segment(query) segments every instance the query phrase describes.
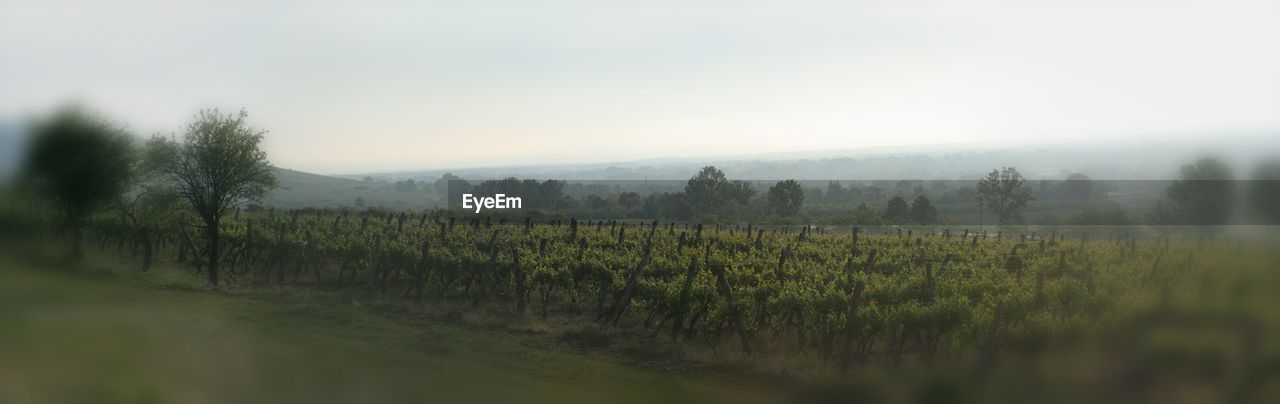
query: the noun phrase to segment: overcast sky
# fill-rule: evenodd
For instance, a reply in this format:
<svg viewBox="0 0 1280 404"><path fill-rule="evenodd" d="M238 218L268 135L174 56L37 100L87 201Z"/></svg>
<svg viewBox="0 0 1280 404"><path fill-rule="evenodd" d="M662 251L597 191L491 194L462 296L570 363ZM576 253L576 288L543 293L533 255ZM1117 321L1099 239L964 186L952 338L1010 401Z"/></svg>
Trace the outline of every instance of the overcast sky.
<svg viewBox="0 0 1280 404"><path fill-rule="evenodd" d="M618 2L474 1L332 4L314 2L230 5L219 2L89 2L0 0L0 119L14 120L74 99L121 120L141 134L174 132L200 108L248 109L252 123L270 131L265 146L276 165L322 173L519 164L620 161L629 159L946 143L1097 141L1240 131L1280 131L1280 1L1012 1L927 3L920 1L813 2L675 1Z"/></svg>

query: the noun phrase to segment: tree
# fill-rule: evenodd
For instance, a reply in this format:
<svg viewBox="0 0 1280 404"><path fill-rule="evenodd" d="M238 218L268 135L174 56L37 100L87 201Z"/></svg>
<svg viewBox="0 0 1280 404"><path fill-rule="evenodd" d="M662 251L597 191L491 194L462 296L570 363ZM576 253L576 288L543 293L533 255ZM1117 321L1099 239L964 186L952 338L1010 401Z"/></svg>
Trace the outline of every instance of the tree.
<svg viewBox="0 0 1280 404"><path fill-rule="evenodd" d="M618 202L624 209L629 210L633 209L640 204L641 198L639 194L635 192L624 192L618 195Z"/></svg>
<svg viewBox="0 0 1280 404"><path fill-rule="evenodd" d="M58 112L48 120L36 123L33 128L33 137L23 167L25 178L37 193L52 202L72 240L71 260L82 258L82 232L85 220L94 212L118 201L131 184L135 172L132 136L123 128L100 117L87 114L76 108L68 108Z"/></svg>
<svg viewBox="0 0 1280 404"><path fill-rule="evenodd" d="M934 224L937 220L937 211L929 199L922 195L915 197L911 205L910 212L911 220L918 224Z"/></svg>
<svg viewBox="0 0 1280 404"><path fill-rule="evenodd" d="M1218 225L1226 223L1231 214L1233 186L1230 180L1231 170L1227 165L1214 158L1202 158L1192 164L1181 166L1180 173L1181 179L1172 183L1166 190L1167 195L1176 207L1179 214L1179 223L1197 225Z"/></svg>
<svg viewBox="0 0 1280 404"><path fill-rule="evenodd" d="M998 170L994 170L979 181L977 193L979 202L995 214L1000 224L1012 224L1020 222L1022 218L1017 211L1033 199L1029 188L1025 187L1025 178L1013 167L1005 167Z"/></svg>
<svg viewBox="0 0 1280 404"><path fill-rule="evenodd" d="M872 225L881 224L880 216L873 210L864 203L859 203L855 208L851 215L853 224L868 225Z"/></svg>
<svg viewBox="0 0 1280 404"><path fill-rule="evenodd" d="M202 221L208 244L208 281L213 286L217 286L220 255L220 224L223 216L239 204L259 200L277 184L273 170L260 146L265 132L250 127L246 121L247 113L242 110L237 114L224 115L215 110L205 110L198 113L194 121L188 124L182 142L158 136L153 138L148 146L148 160L170 183L176 195L183 199Z"/></svg>
<svg viewBox="0 0 1280 404"><path fill-rule="evenodd" d="M126 198L121 201L120 208L123 215L130 223L136 242L142 246L143 260L141 266L141 271L149 271L155 255L155 250L161 234L180 225L181 200L166 188L161 186L145 186L133 194L131 198Z"/></svg>
<svg viewBox="0 0 1280 404"><path fill-rule="evenodd" d="M786 216L796 215L802 206L805 198L803 189L800 183L792 179L788 179L777 183L769 188L768 193L768 199L769 205L781 215Z"/></svg>
<svg viewBox="0 0 1280 404"><path fill-rule="evenodd" d="M1069 175L1063 183L1059 185L1060 191L1068 197L1077 200L1088 200L1092 199L1097 191L1094 182L1087 175L1080 173L1074 173Z"/></svg>
<svg viewBox="0 0 1280 404"><path fill-rule="evenodd" d="M694 176L689 179L685 187L685 193L692 207L694 216L714 210L724 202L725 198L724 189L728 182L723 172L713 166L705 166Z"/></svg>
<svg viewBox="0 0 1280 404"><path fill-rule="evenodd" d="M465 193L470 193L472 189L472 185L468 182L460 177L451 173L444 173L442 177L434 182L432 187L439 200L444 201L447 205L456 206L461 206L461 195Z"/></svg>
<svg viewBox="0 0 1280 404"><path fill-rule="evenodd" d="M1280 161L1271 161L1262 164L1255 172L1248 191L1250 205L1263 221L1263 223L1271 225L1280 224Z"/></svg>
<svg viewBox="0 0 1280 404"><path fill-rule="evenodd" d="M900 196L895 196L889 200L885 210L882 214L882 216L887 222L894 223L902 223L908 220L910 214L910 210L905 199Z"/></svg>
<svg viewBox="0 0 1280 404"><path fill-rule="evenodd" d="M409 180L397 181L394 184L394 188L395 192L417 192L417 183L412 179L407 179Z"/></svg>
<svg viewBox="0 0 1280 404"><path fill-rule="evenodd" d="M723 189L724 199L732 201L740 205L749 205L751 198L755 196L756 191L751 183L747 181L736 180L726 183Z"/></svg>

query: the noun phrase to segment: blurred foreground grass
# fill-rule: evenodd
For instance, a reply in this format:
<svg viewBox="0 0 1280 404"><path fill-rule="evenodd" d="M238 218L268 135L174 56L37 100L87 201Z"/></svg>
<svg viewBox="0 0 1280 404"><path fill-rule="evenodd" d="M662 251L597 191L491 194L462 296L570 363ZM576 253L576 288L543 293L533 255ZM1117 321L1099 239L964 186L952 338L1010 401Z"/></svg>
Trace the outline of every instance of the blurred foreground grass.
<svg viewBox="0 0 1280 404"><path fill-rule="evenodd" d="M83 268L71 271L41 260L44 255L28 250L21 255L0 252L0 403L205 403L238 402L289 403L348 402L742 402L763 397L739 386L710 385L684 375L639 369L603 358L542 346L525 336L432 323L411 323L368 313L356 299L333 305L338 297L291 289L206 291L196 275L164 267L146 274L132 271L108 255L91 253Z"/></svg>

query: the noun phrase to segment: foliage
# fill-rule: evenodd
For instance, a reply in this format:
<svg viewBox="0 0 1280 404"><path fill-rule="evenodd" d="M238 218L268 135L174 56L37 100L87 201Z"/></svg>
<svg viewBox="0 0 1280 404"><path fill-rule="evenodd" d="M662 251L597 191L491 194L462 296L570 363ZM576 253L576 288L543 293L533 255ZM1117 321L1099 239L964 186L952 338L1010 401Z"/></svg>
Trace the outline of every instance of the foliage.
<svg viewBox="0 0 1280 404"><path fill-rule="evenodd" d="M936 209L927 197L920 195L913 200L910 210L910 216L912 221L917 224L927 225L936 223L938 214Z"/></svg>
<svg viewBox="0 0 1280 404"><path fill-rule="evenodd" d="M1094 181L1087 175L1080 173L1074 173L1067 176L1065 181L1058 185L1060 190L1070 198L1080 200L1088 200L1093 199L1099 190L1095 185Z"/></svg>
<svg viewBox="0 0 1280 404"><path fill-rule="evenodd" d="M1020 223L1022 219L1018 211L1033 199L1029 189L1025 185L1025 180L1019 172L1014 167L1005 167L998 170L994 170L985 177L979 181L977 191L979 201L996 215L999 224L1013 224Z"/></svg>
<svg viewBox="0 0 1280 404"><path fill-rule="evenodd" d="M261 199L276 183L273 170L260 147L265 132L248 127L246 111L224 115L215 110L206 110L199 113L187 127L182 142L157 136L148 143L147 165L158 172L202 221L210 246L208 270L210 283L216 286L218 282L218 268L220 225L223 216L240 204Z"/></svg>
<svg viewBox="0 0 1280 404"><path fill-rule="evenodd" d="M784 180L777 183L768 189L768 205L781 215L786 216L795 216L803 205L805 197L801 186L796 180Z"/></svg>
<svg viewBox="0 0 1280 404"><path fill-rule="evenodd" d="M707 213L713 211L726 201L728 195L724 192L729 183L722 171L712 166L705 166L694 176L689 179L685 187L685 193L695 214Z"/></svg>
<svg viewBox="0 0 1280 404"><path fill-rule="evenodd" d="M1167 188L1167 195L1177 208L1179 215L1178 220L1179 224L1202 225L1216 225L1225 224L1230 217L1233 200L1233 185L1230 180L1232 174L1229 166L1214 158L1208 157L1197 160L1194 164L1184 165L1180 170L1181 179L1176 181Z"/></svg>
<svg viewBox="0 0 1280 404"><path fill-rule="evenodd" d="M24 165L24 178L38 193L53 203L74 240L74 256L80 255L79 235L85 220L90 214L116 202L134 180L135 172L131 135L122 127L74 108L58 111L52 118L34 124L33 135Z"/></svg>
<svg viewBox="0 0 1280 404"><path fill-rule="evenodd" d="M885 221L892 223L904 223L908 222L911 214L910 209L905 199L900 196L895 196L889 200L882 215Z"/></svg>

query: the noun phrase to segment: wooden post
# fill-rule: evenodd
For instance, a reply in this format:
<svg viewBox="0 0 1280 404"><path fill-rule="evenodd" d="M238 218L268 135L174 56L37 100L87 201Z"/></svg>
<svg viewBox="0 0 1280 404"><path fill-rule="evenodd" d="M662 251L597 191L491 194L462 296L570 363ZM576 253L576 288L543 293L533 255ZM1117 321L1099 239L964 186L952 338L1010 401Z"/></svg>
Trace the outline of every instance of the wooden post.
<svg viewBox="0 0 1280 404"><path fill-rule="evenodd" d="M693 282L696 278L698 268L696 257L691 257L686 275L677 305L673 314L674 320L674 324L671 333L671 338L672 342L677 342L680 332L683 328L683 325L688 308L689 300L691 296Z"/></svg>
<svg viewBox="0 0 1280 404"><path fill-rule="evenodd" d="M859 334L857 328L859 324L857 320L857 313L864 288L864 283L859 281L854 286L845 320L844 331L845 340L844 343L844 349L841 362L841 374L847 373L851 365L853 354L853 342L856 335Z"/></svg>
<svg viewBox="0 0 1280 404"><path fill-rule="evenodd" d="M526 294L525 275L521 267L520 262L519 248L514 245L511 249L516 288L516 302L517 306L516 310L518 315L523 316L525 312L525 298Z"/></svg>
<svg viewBox="0 0 1280 404"><path fill-rule="evenodd" d="M637 286L639 276L650 262L651 258L651 245L646 245L642 259L627 276L627 282L622 292L609 313L609 321L614 324L618 322L627 309L631 298L634 293Z"/></svg>
<svg viewBox="0 0 1280 404"><path fill-rule="evenodd" d="M735 303L732 288L728 282L723 266L707 264L714 270L717 278L719 291L727 306L736 331L739 337L743 352L748 355L752 354L749 341L749 337L742 320L741 315Z"/></svg>
<svg viewBox="0 0 1280 404"><path fill-rule="evenodd" d="M851 256L858 256L858 246L857 248L858 240L858 235L860 231L859 227L854 226L856 227L852 227L851 233L851 237L850 248Z"/></svg>
<svg viewBox="0 0 1280 404"><path fill-rule="evenodd" d="M418 301L422 301L427 277L430 270L430 239L428 238L423 240L421 248L421 255L415 277L414 285L409 289L414 291L414 299Z"/></svg>

